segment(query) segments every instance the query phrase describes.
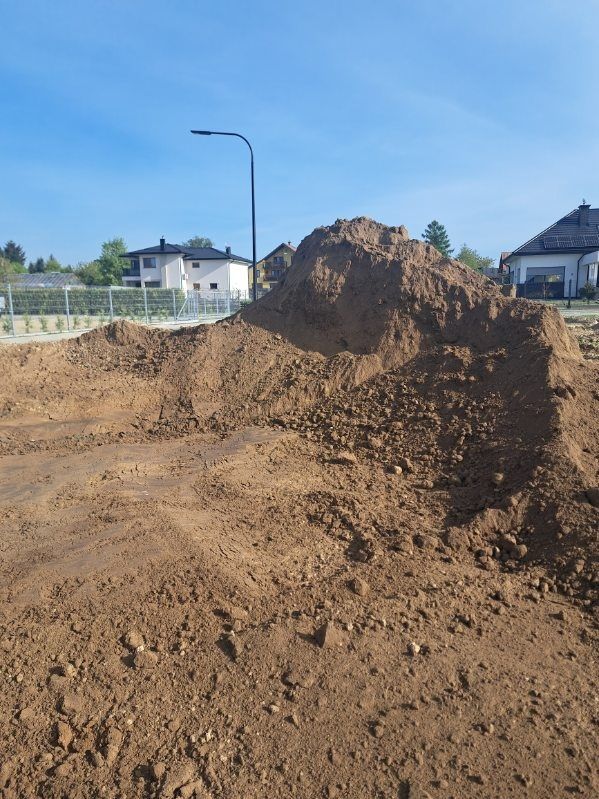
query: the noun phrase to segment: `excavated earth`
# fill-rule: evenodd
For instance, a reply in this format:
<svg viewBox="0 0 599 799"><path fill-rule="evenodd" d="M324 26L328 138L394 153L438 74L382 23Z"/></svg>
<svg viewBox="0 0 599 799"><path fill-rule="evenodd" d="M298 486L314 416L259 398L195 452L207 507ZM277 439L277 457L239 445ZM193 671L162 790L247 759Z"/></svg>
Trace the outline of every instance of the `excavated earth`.
<svg viewBox="0 0 599 799"><path fill-rule="evenodd" d="M597 690L598 361L585 358L557 312L541 304L505 297L495 285L396 228L357 218L316 230L301 243L285 281L260 301L222 323L168 333L119 322L61 343L7 347L0 353L0 796L73 799L315 797L408 799L597 796Z"/></svg>

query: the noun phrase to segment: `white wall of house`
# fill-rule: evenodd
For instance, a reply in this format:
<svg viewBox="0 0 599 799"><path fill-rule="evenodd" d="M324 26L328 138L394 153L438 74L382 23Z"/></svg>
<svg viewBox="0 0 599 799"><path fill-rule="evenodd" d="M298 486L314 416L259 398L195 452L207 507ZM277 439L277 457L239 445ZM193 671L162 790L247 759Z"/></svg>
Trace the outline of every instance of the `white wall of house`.
<svg viewBox="0 0 599 799"><path fill-rule="evenodd" d="M190 290L194 288L202 290L210 290L227 291L248 291L247 264L230 260L205 260L185 259L184 264L186 288Z"/></svg>
<svg viewBox="0 0 599 799"><path fill-rule="evenodd" d="M586 281L587 268L583 266L580 253L566 253L562 254L546 254L520 256L510 261L510 275L512 283L517 284L526 283L534 274L550 273L555 269L564 268L564 295L568 296L569 281L572 280L572 296L575 296L577 281L577 270L578 272L578 288L582 287Z"/></svg>

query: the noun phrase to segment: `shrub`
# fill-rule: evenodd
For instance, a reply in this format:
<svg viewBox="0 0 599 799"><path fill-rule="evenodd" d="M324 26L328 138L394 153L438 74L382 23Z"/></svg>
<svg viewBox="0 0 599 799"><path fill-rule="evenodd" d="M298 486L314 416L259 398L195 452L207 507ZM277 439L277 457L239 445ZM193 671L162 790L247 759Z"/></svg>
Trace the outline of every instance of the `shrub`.
<svg viewBox="0 0 599 799"><path fill-rule="evenodd" d="M29 334L31 330L31 326L32 322L31 318L29 314L24 314L23 319L23 321L26 333Z"/></svg>
<svg viewBox="0 0 599 799"><path fill-rule="evenodd" d="M48 332L48 324L47 320L44 316L40 316L39 319L39 323L41 332Z"/></svg>
<svg viewBox="0 0 599 799"><path fill-rule="evenodd" d="M61 333L64 329L65 324L64 319L62 315L58 315L55 320L55 327L57 332Z"/></svg>
<svg viewBox="0 0 599 799"><path fill-rule="evenodd" d="M580 290L579 293L581 297L587 301L587 304L590 304L590 301L594 299L597 293L596 289L590 282L586 282Z"/></svg>

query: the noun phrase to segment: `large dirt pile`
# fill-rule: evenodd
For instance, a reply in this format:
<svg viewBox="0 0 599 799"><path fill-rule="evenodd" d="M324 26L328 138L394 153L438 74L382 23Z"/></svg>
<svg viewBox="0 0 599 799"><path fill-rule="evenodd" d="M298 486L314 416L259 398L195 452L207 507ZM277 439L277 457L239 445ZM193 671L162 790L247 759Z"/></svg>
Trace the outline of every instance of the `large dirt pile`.
<svg viewBox="0 0 599 799"><path fill-rule="evenodd" d="M0 350L0 631L1 671L0 797L143 799L270 797L326 798L533 797L597 793L593 760L596 726L591 705L598 518L597 362L584 360L557 312L539 304L504 297L493 284L397 229L359 218L316 230L301 243L286 280L262 300L223 323L167 333L120 322L57 345L27 345Z"/></svg>

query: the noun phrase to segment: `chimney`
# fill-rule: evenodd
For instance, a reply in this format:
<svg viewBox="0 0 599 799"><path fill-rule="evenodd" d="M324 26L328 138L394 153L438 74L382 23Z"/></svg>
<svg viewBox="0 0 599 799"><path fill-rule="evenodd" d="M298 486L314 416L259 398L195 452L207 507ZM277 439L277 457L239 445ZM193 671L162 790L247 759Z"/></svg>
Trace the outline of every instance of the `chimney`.
<svg viewBox="0 0 599 799"><path fill-rule="evenodd" d="M226 254L229 256L231 256L231 248L228 244L226 247Z"/></svg>
<svg viewBox="0 0 599 799"><path fill-rule="evenodd" d="M162 237L160 239L160 250L163 251L165 250L165 239L166 238Z"/></svg>
<svg viewBox="0 0 599 799"><path fill-rule="evenodd" d="M589 216L590 204L587 204L583 199L583 203L579 207L579 227L584 227L588 226L589 222Z"/></svg>

